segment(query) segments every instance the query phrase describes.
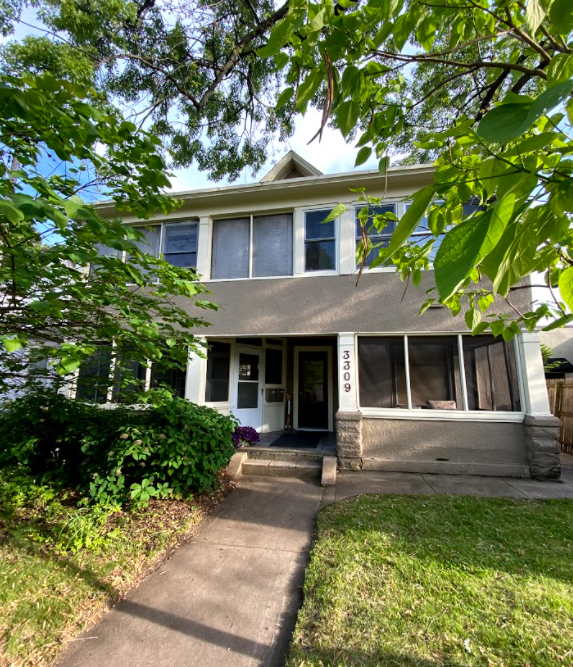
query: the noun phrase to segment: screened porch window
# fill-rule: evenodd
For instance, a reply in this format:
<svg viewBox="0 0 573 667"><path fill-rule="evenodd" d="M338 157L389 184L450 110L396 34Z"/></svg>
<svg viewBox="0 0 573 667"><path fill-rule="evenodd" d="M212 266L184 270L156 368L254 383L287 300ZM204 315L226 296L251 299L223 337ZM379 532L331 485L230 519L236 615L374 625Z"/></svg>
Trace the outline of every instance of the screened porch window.
<svg viewBox="0 0 573 667"><path fill-rule="evenodd" d="M230 343L214 342L210 342L207 356L207 373L205 397L205 402L227 402L229 398L230 370L231 347Z"/></svg>
<svg viewBox="0 0 573 667"><path fill-rule="evenodd" d="M293 275L293 218L291 213L275 214L276 215L254 216L225 220L215 220L213 224L213 241L211 275L211 279L237 279L253 277L268 277Z"/></svg>
<svg viewBox="0 0 573 667"><path fill-rule="evenodd" d="M497 411L512 412L521 410L516 360L513 342L506 342L488 335L474 337L463 335L444 336L363 336L358 339L359 395L361 407L443 410Z"/></svg>
<svg viewBox="0 0 573 667"><path fill-rule="evenodd" d="M331 209L305 211L305 272L313 271L332 270L336 269L336 230L335 219L327 223L322 222L331 214Z"/></svg>
<svg viewBox="0 0 573 667"><path fill-rule="evenodd" d="M389 221L386 227L379 232L374 225L374 218L385 213L391 213L396 215L396 204L386 204L384 205L372 206L368 207L368 218L365 227L368 237L375 247L369 252L366 258L365 266L369 266L379 255L381 247L388 247L392 235L395 230L397 223L396 221ZM357 207L355 210L355 222L356 244L357 256L361 259L356 263L360 267L363 247L362 231L359 217L359 213L365 207Z"/></svg>

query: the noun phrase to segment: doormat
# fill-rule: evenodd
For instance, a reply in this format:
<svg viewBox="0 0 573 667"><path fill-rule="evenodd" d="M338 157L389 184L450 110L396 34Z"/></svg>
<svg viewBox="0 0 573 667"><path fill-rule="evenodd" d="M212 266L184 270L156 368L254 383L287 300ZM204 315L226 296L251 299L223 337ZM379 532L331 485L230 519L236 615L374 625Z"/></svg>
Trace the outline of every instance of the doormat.
<svg viewBox="0 0 573 667"><path fill-rule="evenodd" d="M270 444L271 447L281 447L295 449L305 449L316 448L320 440L324 434L322 432L306 431L299 431L297 432L291 432L283 434Z"/></svg>

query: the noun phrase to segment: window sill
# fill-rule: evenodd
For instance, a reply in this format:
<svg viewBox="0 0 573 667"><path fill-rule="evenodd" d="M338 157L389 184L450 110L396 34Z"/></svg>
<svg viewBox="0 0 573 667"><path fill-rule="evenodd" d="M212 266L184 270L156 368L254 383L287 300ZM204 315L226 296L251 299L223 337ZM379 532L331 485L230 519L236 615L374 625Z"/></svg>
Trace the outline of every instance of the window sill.
<svg viewBox="0 0 573 667"><path fill-rule="evenodd" d="M359 407L358 409L364 418L391 419L411 420L420 421L455 421L488 422L522 423L525 417L525 412L489 411L438 410L423 409L381 408L373 408Z"/></svg>
<svg viewBox="0 0 573 667"><path fill-rule="evenodd" d="M241 282L267 280L280 280L306 277L335 276L340 275L338 271L311 271L297 274L278 276L271 276L235 278L213 279L204 279L200 281L195 281L203 284L229 282Z"/></svg>

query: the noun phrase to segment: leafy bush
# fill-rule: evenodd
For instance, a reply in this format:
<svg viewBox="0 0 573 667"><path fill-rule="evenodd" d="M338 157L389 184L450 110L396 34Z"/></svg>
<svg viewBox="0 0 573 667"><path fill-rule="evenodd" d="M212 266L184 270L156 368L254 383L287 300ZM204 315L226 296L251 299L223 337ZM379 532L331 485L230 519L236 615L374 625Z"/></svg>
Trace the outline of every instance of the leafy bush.
<svg viewBox="0 0 573 667"><path fill-rule="evenodd" d="M144 504L151 498L180 497L211 490L217 486L221 469L227 465L234 451L231 439L236 426L236 421L213 410L158 391L152 397L156 404L138 410L120 407L112 411L70 400L51 390L33 391L2 406L0 417L0 465L23 466L34 475L48 475L52 483L77 488L89 498L105 505L120 504L130 500L137 505Z"/></svg>
<svg viewBox="0 0 573 667"><path fill-rule="evenodd" d="M240 426L235 429L232 438L232 440L235 447L240 448L247 446L251 446L260 441L260 436L254 428L249 426Z"/></svg>

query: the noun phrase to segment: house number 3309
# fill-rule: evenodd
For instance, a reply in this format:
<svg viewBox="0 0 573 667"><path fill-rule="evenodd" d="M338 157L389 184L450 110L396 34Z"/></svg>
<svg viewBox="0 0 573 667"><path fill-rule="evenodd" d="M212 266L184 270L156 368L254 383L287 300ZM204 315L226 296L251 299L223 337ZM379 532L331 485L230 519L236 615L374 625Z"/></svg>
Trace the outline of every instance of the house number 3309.
<svg viewBox="0 0 573 667"><path fill-rule="evenodd" d="M351 391L351 385L350 381L351 377L351 373L350 372L351 368L350 351L346 349L343 353L343 371L344 387L344 391L347 393Z"/></svg>

